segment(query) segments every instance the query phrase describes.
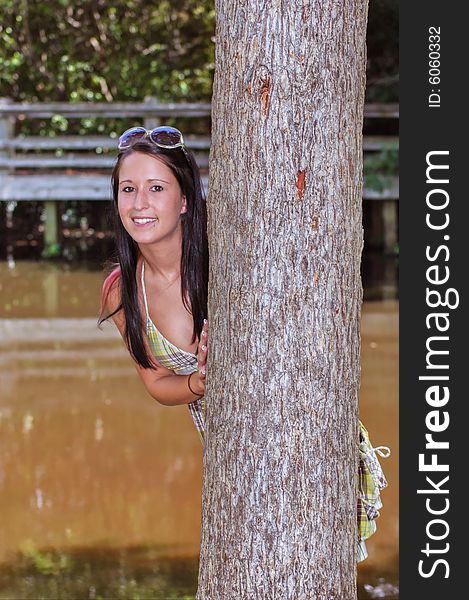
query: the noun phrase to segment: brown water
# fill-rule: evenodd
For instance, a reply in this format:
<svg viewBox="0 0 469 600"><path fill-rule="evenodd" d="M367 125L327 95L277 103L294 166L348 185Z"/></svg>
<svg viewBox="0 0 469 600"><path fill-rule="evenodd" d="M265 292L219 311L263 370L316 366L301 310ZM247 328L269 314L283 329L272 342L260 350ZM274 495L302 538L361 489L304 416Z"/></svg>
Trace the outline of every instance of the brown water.
<svg viewBox="0 0 469 600"><path fill-rule="evenodd" d="M100 597L104 576L115 581L114 598L187 598L195 590L199 544L202 455L200 442L186 406L166 408L151 400L141 384L121 340L112 325L104 325L102 332L95 326L102 274L31 262L10 267L0 262L0 568L0 598L34 598L34 586L46 585L34 576L48 579L42 598ZM362 322L362 366L361 417L369 431L374 445L389 445L393 455L382 463L390 485L382 494L384 505L376 534L367 542L370 556L359 568L362 598L392 597L362 586L397 581L398 525L398 431L397 372L398 350L396 301L365 303ZM147 594L138 586L143 577L148 584Z"/></svg>

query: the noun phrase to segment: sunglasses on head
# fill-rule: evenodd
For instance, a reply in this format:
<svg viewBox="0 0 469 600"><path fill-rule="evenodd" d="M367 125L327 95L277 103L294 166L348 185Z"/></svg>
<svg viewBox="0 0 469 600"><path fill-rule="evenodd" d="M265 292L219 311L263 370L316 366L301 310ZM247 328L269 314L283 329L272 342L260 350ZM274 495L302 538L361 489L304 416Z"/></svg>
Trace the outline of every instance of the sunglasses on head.
<svg viewBox="0 0 469 600"><path fill-rule="evenodd" d="M136 143L148 139L157 146L166 149L181 148L186 155L182 133L178 129L167 126L163 126L157 127L152 130L147 130L146 128L137 126L127 130L119 137L118 144L118 149L123 150L129 148Z"/></svg>

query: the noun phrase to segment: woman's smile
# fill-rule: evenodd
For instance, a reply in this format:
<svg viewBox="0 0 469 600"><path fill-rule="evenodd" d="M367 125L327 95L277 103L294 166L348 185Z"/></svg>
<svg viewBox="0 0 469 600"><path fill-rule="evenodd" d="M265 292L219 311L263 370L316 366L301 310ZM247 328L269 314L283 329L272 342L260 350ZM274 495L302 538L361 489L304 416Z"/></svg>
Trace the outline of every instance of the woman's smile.
<svg viewBox="0 0 469 600"><path fill-rule="evenodd" d="M158 218L154 217L147 217L138 216L134 217L131 217L131 221L138 227L144 227L156 224L158 222Z"/></svg>

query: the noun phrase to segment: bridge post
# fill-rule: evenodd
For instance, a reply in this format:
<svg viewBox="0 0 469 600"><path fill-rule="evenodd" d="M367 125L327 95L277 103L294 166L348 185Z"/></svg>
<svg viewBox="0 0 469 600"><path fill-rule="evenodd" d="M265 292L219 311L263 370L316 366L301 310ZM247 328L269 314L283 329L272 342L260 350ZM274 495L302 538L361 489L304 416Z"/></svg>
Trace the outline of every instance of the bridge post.
<svg viewBox="0 0 469 600"><path fill-rule="evenodd" d="M50 257L57 256L60 252L58 225L58 202L51 200L45 200L44 203L43 215L44 221L44 244L43 257Z"/></svg>
<svg viewBox="0 0 469 600"><path fill-rule="evenodd" d="M0 110L0 191L5 189L6 179L13 169L9 160L13 156L14 150L7 142L14 137L15 118L7 113L4 113ZM16 206L16 202L7 197L2 199L6 201L6 209L5 213L6 225L6 237L5 241L7 252L7 262L14 265L13 250L13 216ZM11 99L6 97L0 97L0 109L11 103Z"/></svg>
<svg viewBox="0 0 469 600"><path fill-rule="evenodd" d="M386 255L394 255L397 253L398 239L397 230L398 226L397 211L397 204L393 199L383 201L382 213L383 219L384 241L384 250Z"/></svg>
<svg viewBox="0 0 469 600"><path fill-rule="evenodd" d="M44 222L44 248L42 253L43 257L49 258L57 256L60 254L59 234L59 229L58 224L59 220L58 209L58 201L46 200L44 202L43 214Z"/></svg>

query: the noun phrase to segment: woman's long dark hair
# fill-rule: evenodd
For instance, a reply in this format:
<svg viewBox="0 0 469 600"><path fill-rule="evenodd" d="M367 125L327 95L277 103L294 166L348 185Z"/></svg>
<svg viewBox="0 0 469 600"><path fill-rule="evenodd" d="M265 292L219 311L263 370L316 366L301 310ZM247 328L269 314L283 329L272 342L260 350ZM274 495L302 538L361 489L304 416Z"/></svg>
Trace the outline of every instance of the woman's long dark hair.
<svg viewBox="0 0 469 600"><path fill-rule="evenodd" d="M184 305L192 314L194 324L193 329L192 344L196 340L202 329L204 319L207 315L208 275L208 250L206 202L202 187L198 166L192 153L185 148L163 149L149 142L142 141L121 152L118 156L111 177L111 183L113 198L113 217L117 254L117 265L120 269L120 304L112 314L100 315L99 324L123 309L125 320L124 338L131 355L138 364L145 368L155 367L153 357L148 355L143 341L144 323L139 306L136 273L139 250L137 244L124 228L120 218L117 205L119 186L119 174L122 162L128 155L138 152L155 157L169 167L175 176L186 199L187 211L181 214L182 231L181 280L181 292ZM186 303L189 296L190 306Z"/></svg>

